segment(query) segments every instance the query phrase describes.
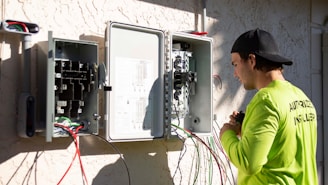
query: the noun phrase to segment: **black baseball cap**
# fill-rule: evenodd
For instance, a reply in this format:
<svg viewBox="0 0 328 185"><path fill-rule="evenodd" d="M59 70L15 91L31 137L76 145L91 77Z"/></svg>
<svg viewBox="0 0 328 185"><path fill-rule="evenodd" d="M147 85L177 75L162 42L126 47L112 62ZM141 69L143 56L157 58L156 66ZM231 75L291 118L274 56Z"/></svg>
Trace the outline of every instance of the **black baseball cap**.
<svg viewBox="0 0 328 185"><path fill-rule="evenodd" d="M285 65L292 65L293 63L291 60L279 55L279 50L277 45L272 35L268 32L257 28L258 29L251 30L246 32L239 36L233 45L232 50L231 48L231 53L238 52L246 52L253 53L269 61L277 63L281 63Z"/></svg>

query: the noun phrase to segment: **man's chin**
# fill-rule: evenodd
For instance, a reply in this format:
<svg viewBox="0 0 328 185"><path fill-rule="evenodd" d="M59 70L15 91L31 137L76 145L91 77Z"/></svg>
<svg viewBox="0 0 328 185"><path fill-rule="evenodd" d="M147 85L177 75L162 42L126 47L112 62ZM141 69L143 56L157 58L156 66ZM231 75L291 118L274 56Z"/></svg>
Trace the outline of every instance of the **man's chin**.
<svg viewBox="0 0 328 185"><path fill-rule="evenodd" d="M245 90L254 90L256 88L249 86L248 86L244 84L243 85Z"/></svg>

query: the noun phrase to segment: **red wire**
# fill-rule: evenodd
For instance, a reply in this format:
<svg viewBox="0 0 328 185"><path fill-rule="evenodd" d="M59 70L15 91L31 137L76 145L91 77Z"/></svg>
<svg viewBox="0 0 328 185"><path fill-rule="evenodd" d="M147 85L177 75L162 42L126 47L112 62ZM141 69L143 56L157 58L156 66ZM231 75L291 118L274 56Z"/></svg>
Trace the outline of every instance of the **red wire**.
<svg viewBox="0 0 328 185"><path fill-rule="evenodd" d="M64 178L67 174L76 158L76 156L78 156L81 170L82 172L83 177L87 184L88 185L88 183L83 166L80 153L77 137L78 137L77 134L80 129L84 127L82 126L80 126L76 128L75 132L72 131L69 127L62 125L58 124L54 124L55 126L60 127L64 129L70 133L73 138L76 149L75 155L74 156L69 166L64 174L60 180L57 184L58 185L59 185Z"/></svg>
<svg viewBox="0 0 328 185"><path fill-rule="evenodd" d="M85 173L81 158L80 150L78 148L78 155L80 166L82 173L87 185L88 185L88 183ZM83 126L79 126L78 128L77 126L75 133L78 133L79 129L83 128ZM77 141L76 143L76 147L79 148Z"/></svg>
<svg viewBox="0 0 328 185"><path fill-rule="evenodd" d="M185 129L188 133L194 137L199 141L209 150L211 154L214 158L216 162L220 172L221 184L223 184L222 170L224 170L221 167L216 155L212 149L200 138L195 134L189 130Z"/></svg>
<svg viewBox="0 0 328 185"><path fill-rule="evenodd" d="M229 158L225 152L222 146L221 142L217 133L219 132L216 131L216 127L213 127L214 131L214 137L213 137L217 146L221 152L224 156L226 160L227 160L229 164L229 168L231 169ZM233 172L231 170L231 172L233 176ZM218 127L220 128L219 125ZM225 171L227 171L226 169ZM233 180L234 182L234 179Z"/></svg>
<svg viewBox="0 0 328 185"><path fill-rule="evenodd" d="M195 35L201 35L199 36L206 35L208 34L208 32L201 32L193 31L195 32L190 32Z"/></svg>
<svg viewBox="0 0 328 185"><path fill-rule="evenodd" d="M58 124L54 124L55 126L60 127L64 129L70 133L74 140L75 146L76 144L76 136L74 132L69 128L63 125ZM76 157L78 152L77 153L78 148L76 148L76 151L74 156L69 166L64 174L60 180L57 184L58 185L59 185L64 178L67 174L71 167Z"/></svg>
<svg viewBox="0 0 328 185"><path fill-rule="evenodd" d="M77 151L76 151L74 156L69 166L64 174L60 180L57 184L58 185L59 185L64 178L67 174L71 167L77 155Z"/></svg>
<svg viewBox="0 0 328 185"><path fill-rule="evenodd" d="M28 28L27 28L26 24L19 22L6 22L10 25L16 25L14 24L21 25L23 27L24 31L24 32L28 32Z"/></svg>

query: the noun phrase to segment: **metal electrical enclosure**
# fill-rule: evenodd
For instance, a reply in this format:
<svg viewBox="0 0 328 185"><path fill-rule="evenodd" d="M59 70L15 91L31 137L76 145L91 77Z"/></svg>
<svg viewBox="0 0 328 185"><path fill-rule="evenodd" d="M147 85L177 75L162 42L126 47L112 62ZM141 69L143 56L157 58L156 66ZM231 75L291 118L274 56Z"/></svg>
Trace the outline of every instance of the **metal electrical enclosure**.
<svg viewBox="0 0 328 185"><path fill-rule="evenodd" d="M52 32L49 32L48 39L48 46L44 47L47 59L39 61L38 68L39 93L38 104L38 118L41 125L45 125L46 129L46 141L51 141L53 137L67 137L68 133L62 129L54 126L59 123L70 128L77 125L83 125L78 134L98 134L98 85L97 77L98 59L98 44L90 41L79 41L55 38L52 37Z"/></svg>
<svg viewBox="0 0 328 185"><path fill-rule="evenodd" d="M207 37L184 33L175 32L169 35L170 41L168 45L169 49L169 61L166 62L169 65L167 74L169 74L168 82L171 86L168 91L166 96L171 96L168 101L170 105L165 108L167 109L171 109L166 117L168 117L167 123L171 129L173 128L170 124L174 124L191 131L198 135L208 135L212 134L213 117L213 113L212 109L213 105L213 99L212 90L213 86L212 69L212 39ZM173 134L172 129L168 134Z"/></svg>
<svg viewBox="0 0 328 185"><path fill-rule="evenodd" d="M174 134L171 124L190 130L197 134L206 135L210 135L212 131L213 114L212 109L212 40L207 37L194 35L187 33L167 33L161 30L114 22L108 22L105 36L107 75L107 82L111 89L110 91L106 91L105 131L107 140L115 142L120 141L149 140L149 139L169 137Z"/></svg>

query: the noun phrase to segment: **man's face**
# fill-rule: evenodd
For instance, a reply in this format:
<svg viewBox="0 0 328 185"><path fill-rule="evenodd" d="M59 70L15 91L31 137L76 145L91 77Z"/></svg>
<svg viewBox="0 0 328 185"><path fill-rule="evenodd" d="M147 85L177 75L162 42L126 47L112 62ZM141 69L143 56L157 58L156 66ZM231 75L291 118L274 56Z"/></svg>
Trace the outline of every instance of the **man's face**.
<svg viewBox="0 0 328 185"><path fill-rule="evenodd" d="M256 89L255 88L254 69L254 61L251 60L251 58L247 59L246 61L241 58L239 54L240 53L231 53L232 64L234 67L234 77L235 77L243 84L245 89L248 90Z"/></svg>

